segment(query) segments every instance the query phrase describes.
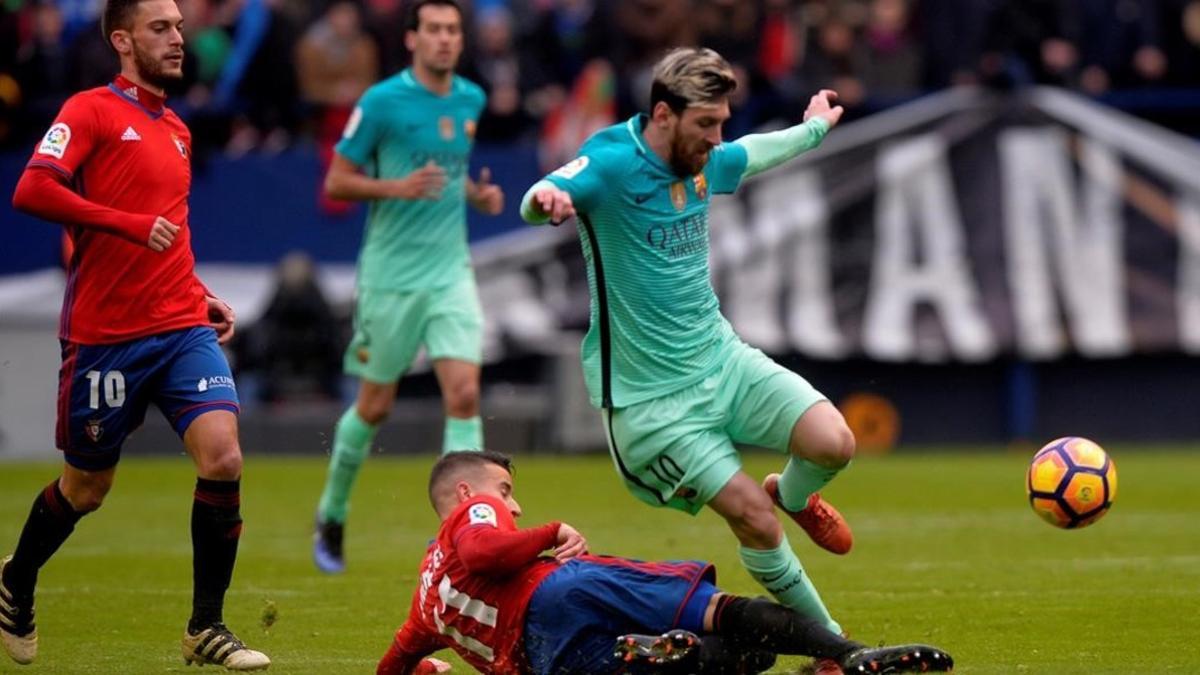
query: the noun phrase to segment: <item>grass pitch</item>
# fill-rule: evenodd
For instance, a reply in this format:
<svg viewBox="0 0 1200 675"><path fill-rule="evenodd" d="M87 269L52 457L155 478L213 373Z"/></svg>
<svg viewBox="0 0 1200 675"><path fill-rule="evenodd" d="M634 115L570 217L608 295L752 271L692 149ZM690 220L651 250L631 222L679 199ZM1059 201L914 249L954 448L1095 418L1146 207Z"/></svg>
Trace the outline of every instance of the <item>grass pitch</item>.
<svg viewBox="0 0 1200 675"><path fill-rule="evenodd" d="M1024 501L1023 474L1029 452L912 453L860 459L824 492L854 525L857 545L850 555L838 558L817 549L790 523L786 532L835 615L858 640L869 642L929 641L953 653L962 673L1071 673L1200 672L1200 453L1196 448L1167 450L1111 447L1121 475L1117 505L1100 523L1082 531L1059 531L1039 521ZM323 577L310 564L310 527L326 464L321 458L281 459L248 456L243 487L244 537L225 619L241 637L273 658L272 673L370 673L408 609L417 563L437 524L423 492L431 457L396 459L373 457L360 477L347 534L348 573L338 577ZM190 544L188 527L193 477L189 461L176 459L124 461L106 506L86 519L42 573L37 606L41 648L38 661L21 673L186 673L177 647L190 606ZM516 495L525 509L524 525L561 518L587 535L592 550L643 558L706 558L716 563L722 588L755 596L761 592L740 567L731 534L710 512L695 518L644 506L622 489L607 457L517 457ZM0 551L12 550L33 497L59 471L55 464L0 464ZM774 455L748 455L747 469L758 477L782 465ZM786 657L773 672L797 672L807 660ZM458 672L470 672L457 658L442 652ZM19 669L0 655L0 673Z"/></svg>

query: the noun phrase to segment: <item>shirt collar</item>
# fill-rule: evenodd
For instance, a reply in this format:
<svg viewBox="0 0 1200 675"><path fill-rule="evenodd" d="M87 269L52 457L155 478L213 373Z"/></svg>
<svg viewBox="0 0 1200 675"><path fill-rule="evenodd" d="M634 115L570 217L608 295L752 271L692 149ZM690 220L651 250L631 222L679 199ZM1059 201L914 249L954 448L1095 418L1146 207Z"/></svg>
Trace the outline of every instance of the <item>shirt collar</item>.
<svg viewBox="0 0 1200 675"><path fill-rule="evenodd" d="M660 156L648 147L644 136L645 130L649 124L650 118L646 113L638 113L629 119L626 125L629 133L639 153L653 165L673 175L673 172Z"/></svg>
<svg viewBox="0 0 1200 675"><path fill-rule="evenodd" d="M120 94L132 102L136 102L151 113L159 114L163 111L165 104L165 97L160 96L132 82L122 75L118 75L113 82L114 89Z"/></svg>

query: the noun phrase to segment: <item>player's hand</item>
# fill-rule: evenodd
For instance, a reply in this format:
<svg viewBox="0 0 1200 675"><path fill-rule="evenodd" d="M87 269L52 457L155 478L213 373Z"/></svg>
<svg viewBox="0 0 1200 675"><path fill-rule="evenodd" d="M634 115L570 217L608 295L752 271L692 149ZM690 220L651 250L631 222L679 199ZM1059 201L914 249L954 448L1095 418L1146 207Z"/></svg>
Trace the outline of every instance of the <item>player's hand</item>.
<svg viewBox="0 0 1200 675"><path fill-rule="evenodd" d="M149 235L147 245L150 249L156 252L162 252L169 248L172 244L179 230L179 227L161 216L156 218Z"/></svg>
<svg viewBox="0 0 1200 675"><path fill-rule="evenodd" d="M533 197L536 206L542 214L549 216L551 224L557 226L576 214L570 195L564 191L556 188L547 188L538 191Z"/></svg>
<svg viewBox="0 0 1200 675"><path fill-rule="evenodd" d="M554 550L554 557L560 563L564 563L587 551L587 543L584 537L570 525L562 523L559 528L556 540L556 546Z"/></svg>
<svg viewBox="0 0 1200 675"><path fill-rule="evenodd" d="M451 671L451 664L432 657L428 657L421 660L417 666L413 671L415 675L432 675Z"/></svg>
<svg viewBox="0 0 1200 675"><path fill-rule="evenodd" d="M475 182L470 201L475 208L484 214L493 216L498 215L503 211L504 203L504 195L502 189L497 185L491 183L491 173L489 168L485 167L481 170L479 180Z"/></svg>
<svg viewBox="0 0 1200 675"><path fill-rule="evenodd" d="M423 167L414 171L403 178L395 181L395 192L394 197L402 199L419 200L434 200L439 198L446 182L446 175L444 170L430 159Z"/></svg>
<svg viewBox="0 0 1200 675"><path fill-rule="evenodd" d="M814 117L823 117L828 123L831 129L839 122L845 110L841 105L834 106L838 99L838 95L836 91L828 89L823 89L810 98L809 105L805 111L804 118L806 122Z"/></svg>
<svg viewBox="0 0 1200 675"><path fill-rule="evenodd" d="M233 309L221 299L211 296L206 296L207 309L211 327L217 332L218 344L225 344L233 337L235 330L235 323L236 317Z"/></svg>

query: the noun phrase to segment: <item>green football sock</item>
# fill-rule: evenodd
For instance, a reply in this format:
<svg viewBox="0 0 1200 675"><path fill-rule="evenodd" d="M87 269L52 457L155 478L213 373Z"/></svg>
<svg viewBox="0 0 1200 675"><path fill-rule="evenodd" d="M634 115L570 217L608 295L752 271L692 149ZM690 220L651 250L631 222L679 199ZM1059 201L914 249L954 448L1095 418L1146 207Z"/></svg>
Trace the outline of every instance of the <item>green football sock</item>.
<svg viewBox="0 0 1200 675"><path fill-rule="evenodd" d="M378 430L378 426L370 425L359 416L353 404L342 416L336 425L334 445L324 490L321 497L318 509L318 516L322 521L344 523L349 509L349 496L357 475L368 454L372 441Z"/></svg>
<svg viewBox="0 0 1200 675"><path fill-rule="evenodd" d="M445 424L443 444L443 454L450 452L470 450L474 451L483 450L482 420L479 416L468 418L459 418L447 416Z"/></svg>
<svg viewBox="0 0 1200 675"><path fill-rule="evenodd" d="M753 578L769 592L781 604L811 619L819 622L831 631L839 635L843 632L840 626L831 616L803 567L784 536L779 546L770 550L751 549L743 546L739 547L739 555L744 566Z"/></svg>
<svg viewBox="0 0 1200 675"><path fill-rule="evenodd" d="M806 507L809 497L829 483L842 469L834 469L823 467L809 460L792 457L787 464L781 475L778 486L780 500L784 507L791 511L799 511Z"/></svg>

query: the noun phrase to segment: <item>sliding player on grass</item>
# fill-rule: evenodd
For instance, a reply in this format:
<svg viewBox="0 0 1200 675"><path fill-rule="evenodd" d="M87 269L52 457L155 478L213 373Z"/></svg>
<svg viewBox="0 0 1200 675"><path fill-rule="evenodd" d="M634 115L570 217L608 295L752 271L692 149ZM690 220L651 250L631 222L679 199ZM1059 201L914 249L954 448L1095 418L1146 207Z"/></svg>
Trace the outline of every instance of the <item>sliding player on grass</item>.
<svg viewBox="0 0 1200 675"><path fill-rule="evenodd" d="M716 571L710 564L696 561L650 562L586 554L586 541L573 527L557 521L519 530L514 521L522 512L514 494L512 467L506 455L487 451L444 455L431 472L428 493L442 524L422 563L409 615L377 668L380 675L445 672L445 664L424 657L448 647L482 673L598 674L628 670L665 673L758 673L772 666L776 654L801 654L831 659L847 672L924 672L950 669L953 660L941 650L923 645L872 648L844 639L821 625L769 600L745 598L721 592L714 584ZM633 631L647 631L661 635L621 635ZM550 549L554 557L539 556Z"/></svg>

